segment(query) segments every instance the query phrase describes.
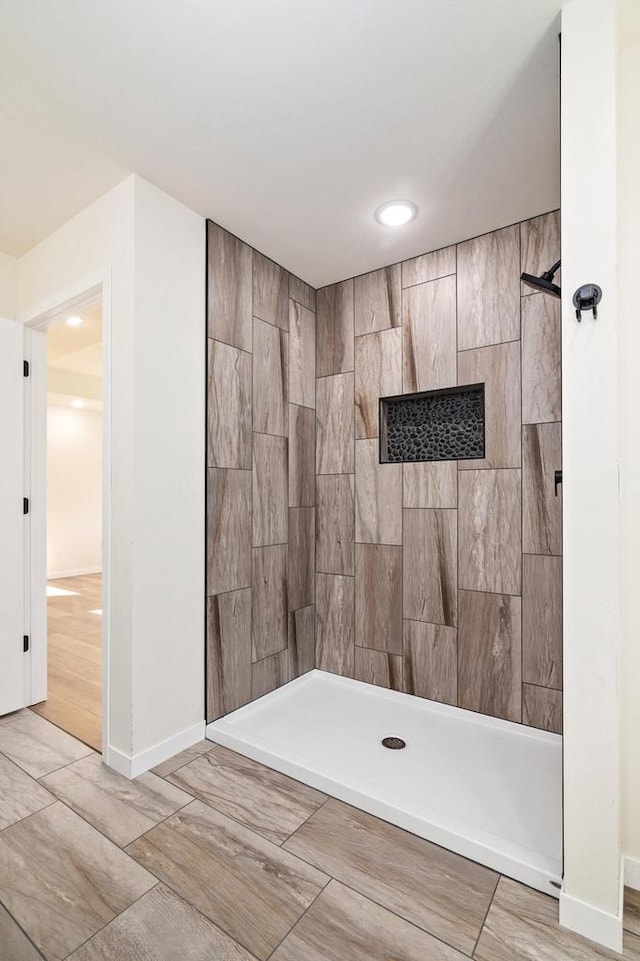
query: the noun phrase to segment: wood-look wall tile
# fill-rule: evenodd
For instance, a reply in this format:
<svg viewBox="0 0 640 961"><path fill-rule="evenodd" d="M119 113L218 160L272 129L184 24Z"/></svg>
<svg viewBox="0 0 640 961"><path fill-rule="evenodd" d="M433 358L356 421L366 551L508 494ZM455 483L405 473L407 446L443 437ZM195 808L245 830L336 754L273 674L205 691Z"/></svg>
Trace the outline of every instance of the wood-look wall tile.
<svg viewBox="0 0 640 961"><path fill-rule="evenodd" d="M524 554L523 562L523 681L540 686L561 689L562 683L562 558L557 556L529 555Z"/></svg>
<svg viewBox="0 0 640 961"><path fill-rule="evenodd" d="M404 617L453 627L457 624L457 552L456 511L436 509L422 510L413 509L404 513L403 572Z"/></svg>
<svg viewBox="0 0 640 961"><path fill-rule="evenodd" d="M441 462L407 463L403 464L403 507L408 508L457 508L457 461L441 461Z"/></svg>
<svg viewBox="0 0 640 961"><path fill-rule="evenodd" d="M513 596L473 591L460 591L459 601L458 652L458 706L513 721L521 721L522 681L521 654L521 598Z"/></svg>
<svg viewBox="0 0 640 961"><path fill-rule="evenodd" d="M401 656L371 649L366 649L355 646L355 679L378 686L398 691L403 691L403 664Z"/></svg>
<svg viewBox="0 0 640 961"><path fill-rule="evenodd" d="M315 409L316 375L316 365L315 360L316 346L315 313L307 308L291 300L289 304L289 398L291 403Z"/></svg>
<svg viewBox="0 0 640 961"><path fill-rule="evenodd" d="M402 547L371 544L356 544L355 607L355 643L360 647L400 655L403 649L402 632Z"/></svg>
<svg viewBox="0 0 640 961"><path fill-rule="evenodd" d="M253 315L284 330L288 330L289 316L289 275L285 270L273 261L254 250L253 255Z"/></svg>
<svg viewBox="0 0 640 961"><path fill-rule="evenodd" d="M316 320L316 372L318 377L349 371L354 369L354 289L353 280L349 279L340 283L325 287L316 292L317 313Z"/></svg>
<svg viewBox="0 0 640 961"><path fill-rule="evenodd" d="M402 464L380 464L378 439L356 441L356 542L398 545L402 543Z"/></svg>
<svg viewBox="0 0 640 961"><path fill-rule="evenodd" d="M294 275L289 274L289 298L313 311L316 311L316 294L315 289Z"/></svg>
<svg viewBox="0 0 640 961"><path fill-rule="evenodd" d="M559 734L563 732L563 697L561 691L535 686L528 684L523 684L522 694L523 702L523 723L530 726Z"/></svg>
<svg viewBox="0 0 640 961"><path fill-rule="evenodd" d="M457 630L453 628L405 619L403 628L404 646L404 671L405 689L407 693L437 701L454 705L457 703Z"/></svg>
<svg viewBox="0 0 640 961"><path fill-rule="evenodd" d="M251 469L251 437L252 427L251 414L252 406L251 395L252 383L250 354L208 338L208 438L207 463L209 467Z"/></svg>
<svg viewBox="0 0 640 961"><path fill-rule="evenodd" d="M287 545L283 544L253 549L252 659L256 661L285 649L288 644L287 558Z"/></svg>
<svg viewBox="0 0 640 961"><path fill-rule="evenodd" d="M358 438L377 437L379 429L378 420L379 397L400 394L402 390L402 328L394 328L356 338L355 345L355 400L356 434Z"/></svg>
<svg viewBox="0 0 640 961"><path fill-rule="evenodd" d="M209 337L246 351L252 351L252 251L250 247L214 223L207 221L208 252L208 299L207 312Z"/></svg>
<svg viewBox="0 0 640 961"><path fill-rule="evenodd" d="M316 577L316 665L318 669L346 676L353 677L354 669L354 577L318 573Z"/></svg>
<svg viewBox="0 0 640 961"><path fill-rule="evenodd" d="M288 334L274 326L255 318L253 322L254 336L253 389L253 430L265 433L286 436L288 429Z"/></svg>
<svg viewBox="0 0 640 961"><path fill-rule="evenodd" d="M342 474L340 475L317 475L316 543L316 569L323 573L343 574L354 575L354 474Z"/></svg>
<svg viewBox="0 0 640 961"><path fill-rule="evenodd" d="M485 459L458 461L459 469L501 468L519 468L521 464L521 396L520 344L516 341L507 343L465 351L458 354L458 385L485 383Z"/></svg>
<svg viewBox="0 0 640 961"><path fill-rule="evenodd" d="M288 650L283 650L275 654L264 658L253 663L251 669L251 699L254 700L288 683L292 678L289 654Z"/></svg>
<svg viewBox="0 0 640 961"><path fill-rule="evenodd" d="M216 594L251 586L251 471L220 469L208 469L207 492L207 595Z"/></svg>
<svg viewBox="0 0 640 961"><path fill-rule="evenodd" d="M315 540L315 508L290 508L289 514L288 594L289 611L307 607L314 603L314 578Z"/></svg>
<svg viewBox="0 0 640 961"><path fill-rule="evenodd" d="M384 268L356 277L354 281L355 311L355 336L363 335L401 325L401 264Z"/></svg>
<svg viewBox="0 0 640 961"><path fill-rule="evenodd" d="M521 591L521 470L490 470L460 471L458 485L459 585L461 589L519 595Z"/></svg>
<svg viewBox="0 0 640 961"><path fill-rule="evenodd" d="M318 474L354 473L354 376L352 372L319 378L317 382L316 468Z"/></svg>
<svg viewBox="0 0 640 961"><path fill-rule="evenodd" d="M522 387L523 423L539 423L561 420L561 305L558 299L540 294L526 297L522 301Z"/></svg>
<svg viewBox="0 0 640 961"><path fill-rule="evenodd" d="M520 223L521 239L521 271L535 276L539 276L561 258L560 221L560 210L551 212ZM534 294L534 289L523 283L520 290L523 296ZM554 276L554 282L561 286L561 271Z"/></svg>
<svg viewBox="0 0 640 961"><path fill-rule="evenodd" d="M520 248L519 225L514 225L467 241L457 246L458 320L458 349L462 350L520 339Z"/></svg>
<svg viewBox="0 0 640 961"><path fill-rule="evenodd" d="M448 276L428 283L408 288L403 291L403 323L404 339L403 392L413 392L452 387L456 384L456 276Z"/></svg>
<svg viewBox="0 0 640 961"><path fill-rule="evenodd" d="M315 668L315 606L311 606L290 612L289 619L288 647L290 660L290 668L292 677L297 677Z"/></svg>
<svg viewBox="0 0 640 961"><path fill-rule="evenodd" d="M289 404L289 507L307 507L315 505L315 460L316 456L315 429L316 411L303 407Z"/></svg>
<svg viewBox="0 0 640 961"><path fill-rule="evenodd" d="M418 256L402 263L402 284L403 288L428 282L449 275L456 273L456 250L455 245Z"/></svg>
<svg viewBox="0 0 640 961"><path fill-rule="evenodd" d="M258 547L287 542L288 482L288 443L286 438L272 435L255 433L253 437L253 470L252 474L253 506L252 516L253 546Z"/></svg>
<svg viewBox="0 0 640 961"><path fill-rule="evenodd" d="M242 706L251 700L251 666L252 656L251 633L251 589L242 589L207 598L207 723Z"/></svg>
<svg viewBox="0 0 640 961"><path fill-rule="evenodd" d="M526 554L562 554L562 488L560 484L556 498L554 487L554 471L562 468L561 423L529 425L523 426L523 549Z"/></svg>

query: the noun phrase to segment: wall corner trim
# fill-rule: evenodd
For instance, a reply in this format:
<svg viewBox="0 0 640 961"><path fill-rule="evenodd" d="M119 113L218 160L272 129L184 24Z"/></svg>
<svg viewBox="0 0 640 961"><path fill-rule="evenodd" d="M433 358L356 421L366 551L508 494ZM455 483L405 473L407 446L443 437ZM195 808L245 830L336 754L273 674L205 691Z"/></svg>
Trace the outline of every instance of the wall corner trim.
<svg viewBox="0 0 640 961"><path fill-rule="evenodd" d="M625 886L640 892L640 859L633 858L624 854L623 859L623 873Z"/></svg>
<svg viewBox="0 0 640 961"><path fill-rule="evenodd" d="M559 919L562 926L614 951L622 954L623 936L623 929L621 901L618 914L612 914L569 895L562 890L559 901Z"/></svg>
<svg viewBox="0 0 640 961"><path fill-rule="evenodd" d="M204 719L196 724L157 744L133 756L128 755L112 746L108 746L105 758L105 764L128 779L133 779L203 739L205 734L205 723Z"/></svg>

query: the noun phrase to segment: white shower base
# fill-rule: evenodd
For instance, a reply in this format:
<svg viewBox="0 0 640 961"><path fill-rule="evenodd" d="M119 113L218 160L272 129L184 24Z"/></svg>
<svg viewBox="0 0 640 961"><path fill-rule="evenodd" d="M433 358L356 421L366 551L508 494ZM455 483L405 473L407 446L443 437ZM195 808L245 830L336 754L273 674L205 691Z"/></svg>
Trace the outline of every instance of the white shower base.
<svg viewBox="0 0 640 961"><path fill-rule="evenodd" d="M314 671L207 726L206 737L431 841L556 897L562 872L562 740L560 736L319 671ZM399 736L408 744L404 750L390 750L380 746L382 737Z"/></svg>

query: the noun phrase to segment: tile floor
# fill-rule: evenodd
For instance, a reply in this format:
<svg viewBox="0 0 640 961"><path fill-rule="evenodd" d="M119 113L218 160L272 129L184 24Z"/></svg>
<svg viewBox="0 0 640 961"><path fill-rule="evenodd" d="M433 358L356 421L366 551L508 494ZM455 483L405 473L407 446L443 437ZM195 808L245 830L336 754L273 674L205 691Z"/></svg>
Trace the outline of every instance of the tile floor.
<svg viewBox="0 0 640 961"><path fill-rule="evenodd" d="M28 709L0 719L0 961L262 961L486 961L603 961L620 957L558 927L556 901L211 743L202 742L132 782L104 768L97 753ZM628 892L624 958L640 961L640 894Z"/></svg>

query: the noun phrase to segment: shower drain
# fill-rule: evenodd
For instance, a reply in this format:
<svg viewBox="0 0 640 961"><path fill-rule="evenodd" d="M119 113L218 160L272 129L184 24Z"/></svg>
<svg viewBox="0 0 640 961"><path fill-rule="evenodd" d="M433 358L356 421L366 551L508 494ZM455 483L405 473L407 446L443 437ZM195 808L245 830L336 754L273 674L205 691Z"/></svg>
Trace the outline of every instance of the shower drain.
<svg viewBox="0 0 640 961"><path fill-rule="evenodd" d="M406 743L403 739L393 736L383 738L381 742L384 747L393 750L397 750L402 749L406 747Z"/></svg>

